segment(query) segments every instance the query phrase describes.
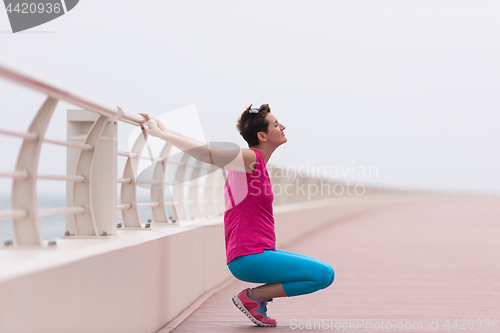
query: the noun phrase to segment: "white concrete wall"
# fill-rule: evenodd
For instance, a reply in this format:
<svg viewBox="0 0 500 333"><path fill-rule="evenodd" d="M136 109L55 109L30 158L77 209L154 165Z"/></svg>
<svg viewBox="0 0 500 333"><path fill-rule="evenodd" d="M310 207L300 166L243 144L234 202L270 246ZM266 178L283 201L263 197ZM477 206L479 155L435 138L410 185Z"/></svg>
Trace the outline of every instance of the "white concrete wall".
<svg viewBox="0 0 500 333"><path fill-rule="evenodd" d="M232 277L226 265L223 227L220 216L210 225L201 227L179 228L153 225L153 231L119 231L120 237L106 240L59 240L55 249L13 249L0 251L0 267L9 267L9 271L0 272L0 332L86 332L156 332L167 324L204 293ZM354 214L365 213L375 208L415 200L437 200L433 197L375 196L365 197L327 199L282 206L275 209L275 217L278 248L325 225L339 222Z"/></svg>

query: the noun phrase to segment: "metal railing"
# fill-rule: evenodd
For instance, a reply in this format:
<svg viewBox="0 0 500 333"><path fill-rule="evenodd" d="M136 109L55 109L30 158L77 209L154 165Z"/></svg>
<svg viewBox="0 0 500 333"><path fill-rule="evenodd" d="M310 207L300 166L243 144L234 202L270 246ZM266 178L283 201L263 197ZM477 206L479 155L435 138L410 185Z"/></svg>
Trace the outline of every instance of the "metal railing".
<svg viewBox="0 0 500 333"><path fill-rule="evenodd" d="M92 191L92 169L95 158L95 152L108 121L120 121L138 126L145 121L140 115L132 113L119 107L62 87L47 79L35 76L11 65L0 63L0 77L46 94L47 98L32 121L27 132L23 133L0 129L0 134L23 139L18 155L15 171L1 171L0 177L12 178L11 210L0 212L0 219L12 219L15 242L18 245L44 245L40 228L39 217L61 214L74 214L75 230L74 235L67 232L66 236L96 237L114 234L112 230L99 234L93 212ZM140 221L137 209L141 207L151 207L155 222L170 222L180 220L178 216L168 218L165 207L173 202L164 203L163 194L163 187L151 189L153 201L148 203L136 203L136 177L141 154L147 136L139 135L131 152L119 152L115 155L128 157L122 177L114 181L121 184L121 204L115 208L122 211L124 229L133 228L144 228ZM45 133L53 113L59 101L64 101L92 112L98 115L83 143L46 138ZM78 149L80 150L74 173L70 175L52 175L38 174L38 163L41 147L44 142ZM73 203L70 207L38 209L36 197L36 179L55 180L73 182ZM171 146L166 144L161 157L154 160L161 161L162 157L168 157ZM187 165L178 169L185 169Z"/></svg>

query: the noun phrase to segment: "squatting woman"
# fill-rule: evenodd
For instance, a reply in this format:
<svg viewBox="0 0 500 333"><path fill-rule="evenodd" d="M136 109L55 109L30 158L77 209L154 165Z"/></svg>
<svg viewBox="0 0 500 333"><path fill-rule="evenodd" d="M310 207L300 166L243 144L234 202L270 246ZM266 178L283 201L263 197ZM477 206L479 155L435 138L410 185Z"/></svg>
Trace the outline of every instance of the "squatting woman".
<svg viewBox="0 0 500 333"><path fill-rule="evenodd" d="M334 279L334 271L330 265L322 261L303 255L282 250L276 248L276 242L272 204L274 197L266 165L274 151L287 141L284 131L286 127L272 114L269 105L264 104L257 108L248 107L241 115L236 126L243 138L248 143L249 149L242 148L236 153L207 147L172 133L157 119L151 120L146 114L142 114L147 120L146 132L150 135L163 139L199 160L228 170L224 193L225 201L224 226L227 263L229 269L236 278L247 282L264 284L254 288L247 288L233 297L233 303L258 326L277 326L276 320L267 316L267 304L275 297L289 297L311 293L330 286Z"/></svg>

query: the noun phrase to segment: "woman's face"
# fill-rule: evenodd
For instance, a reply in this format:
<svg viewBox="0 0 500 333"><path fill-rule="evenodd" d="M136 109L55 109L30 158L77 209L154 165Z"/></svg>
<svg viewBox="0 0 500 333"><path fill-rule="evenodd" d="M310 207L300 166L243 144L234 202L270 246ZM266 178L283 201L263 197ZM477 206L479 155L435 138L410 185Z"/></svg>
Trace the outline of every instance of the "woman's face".
<svg viewBox="0 0 500 333"><path fill-rule="evenodd" d="M271 113L268 113L265 118L269 123L268 128L268 133L266 134L267 142L274 144L278 146L288 141L284 133L284 131L286 127L278 121L276 117Z"/></svg>

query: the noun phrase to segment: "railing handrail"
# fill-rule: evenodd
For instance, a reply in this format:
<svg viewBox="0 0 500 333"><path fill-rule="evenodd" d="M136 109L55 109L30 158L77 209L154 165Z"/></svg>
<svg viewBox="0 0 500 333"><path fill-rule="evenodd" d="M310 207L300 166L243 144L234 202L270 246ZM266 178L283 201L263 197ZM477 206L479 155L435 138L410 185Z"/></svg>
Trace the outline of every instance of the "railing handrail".
<svg viewBox="0 0 500 333"><path fill-rule="evenodd" d="M97 113L109 117L114 117L118 120L138 126L146 121L144 118L138 114L90 96L75 89L63 88L63 85L51 79L46 78L39 74L29 73L18 65L8 64L0 60L0 77L4 78L17 83L23 86L26 86L55 98ZM189 139L203 145L204 143L192 137L188 134L178 129L168 128L173 133ZM4 131L4 134L11 135L20 135L16 133ZM29 133L23 134L22 136L32 135Z"/></svg>
<svg viewBox="0 0 500 333"><path fill-rule="evenodd" d="M28 73L17 65L9 64L0 61L0 76L24 86L28 87L58 99L97 113L109 117L116 117L121 120L139 124L144 122L144 118L139 115L126 110L85 94L74 89L64 88L61 84L57 83L53 80L43 77L39 74Z"/></svg>

